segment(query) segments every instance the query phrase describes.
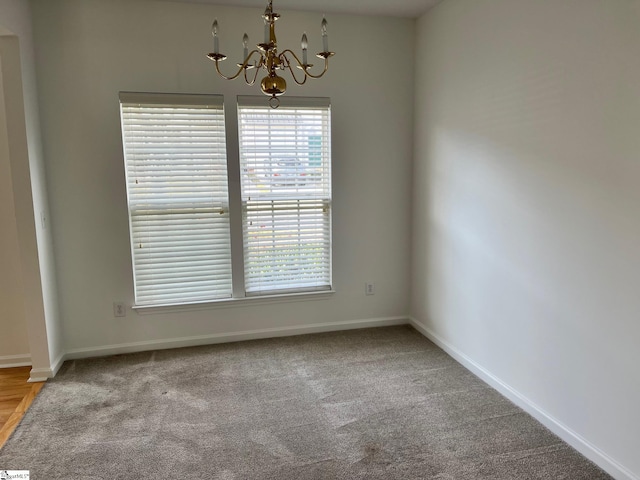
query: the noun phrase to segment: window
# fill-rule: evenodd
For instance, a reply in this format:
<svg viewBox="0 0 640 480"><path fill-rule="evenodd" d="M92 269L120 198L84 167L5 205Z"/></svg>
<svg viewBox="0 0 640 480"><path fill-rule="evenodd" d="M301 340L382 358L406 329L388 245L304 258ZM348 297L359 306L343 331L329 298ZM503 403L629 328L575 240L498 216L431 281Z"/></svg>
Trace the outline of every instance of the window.
<svg viewBox="0 0 640 480"><path fill-rule="evenodd" d="M283 100L279 109L271 109L262 98L257 103L255 97L240 97L238 102L240 159L242 192L244 248L244 276L247 295L292 291L326 289L331 289L331 217L330 126L329 105L327 99L296 99L294 106Z"/></svg>
<svg viewBox="0 0 640 480"><path fill-rule="evenodd" d="M222 97L210 96L135 94L121 93L121 115L126 172L136 306L195 302L231 297L231 256L229 226L229 207L227 183L227 162Z"/></svg>
<svg viewBox="0 0 640 480"><path fill-rule="evenodd" d="M330 109L328 99L285 99L277 110L270 109L262 97L238 97L239 158L227 158L225 119L222 96L123 93L120 98L136 306L144 307L208 302L237 297L331 290L331 206ZM240 184L229 181L228 169L240 173ZM242 222L243 229L236 232L233 222Z"/></svg>

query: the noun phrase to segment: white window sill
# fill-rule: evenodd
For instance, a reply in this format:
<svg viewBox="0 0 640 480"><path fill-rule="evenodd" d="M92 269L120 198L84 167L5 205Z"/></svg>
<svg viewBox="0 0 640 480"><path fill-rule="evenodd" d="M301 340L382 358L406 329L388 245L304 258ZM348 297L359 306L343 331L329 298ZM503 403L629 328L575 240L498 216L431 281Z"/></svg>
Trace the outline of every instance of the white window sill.
<svg viewBox="0 0 640 480"><path fill-rule="evenodd" d="M335 290L324 290L320 291L280 294L234 298L229 298L196 303L174 304L146 306L135 305L131 308L141 315L157 314L187 311L194 310L204 310L214 308L245 307L257 305L296 302L321 300L328 299L336 293Z"/></svg>

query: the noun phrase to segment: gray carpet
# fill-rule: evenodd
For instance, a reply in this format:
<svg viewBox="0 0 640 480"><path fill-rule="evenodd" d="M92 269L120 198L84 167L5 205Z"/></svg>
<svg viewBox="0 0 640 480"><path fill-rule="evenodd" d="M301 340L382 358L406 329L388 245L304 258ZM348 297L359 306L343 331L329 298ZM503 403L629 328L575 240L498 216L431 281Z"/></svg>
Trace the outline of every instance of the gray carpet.
<svg viewBox="0 0 640 480"><path fill-rule="evenodd" d="M427 479L450 480L481 479L606 479L611 478L408 326L331 333L143 353L67 362L54 380L48 382L7 445L0 451L0 469L30 469L32 479L214 479L225 480L256 479Z"/></svg>

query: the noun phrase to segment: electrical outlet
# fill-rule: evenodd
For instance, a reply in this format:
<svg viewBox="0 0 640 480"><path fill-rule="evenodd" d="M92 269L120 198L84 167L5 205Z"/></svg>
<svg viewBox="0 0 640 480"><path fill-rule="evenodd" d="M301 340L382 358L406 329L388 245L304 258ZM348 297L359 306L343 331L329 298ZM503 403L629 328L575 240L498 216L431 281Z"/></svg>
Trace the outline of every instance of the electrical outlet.
<svg viewBox="0 0 640 480"><path fill-rule="evenodd" d="M365 294L368 295L374 295L375 291L375 288L374 283L370 283L368 282L366 283L365 284Z"/></svg>
<svg viewBox="0 0 640 480"><path fill-rule="evenodd" d="M124 303L122 302L114 302L113 305L113 311L114 317L126 317L126 307Z"/></svg>

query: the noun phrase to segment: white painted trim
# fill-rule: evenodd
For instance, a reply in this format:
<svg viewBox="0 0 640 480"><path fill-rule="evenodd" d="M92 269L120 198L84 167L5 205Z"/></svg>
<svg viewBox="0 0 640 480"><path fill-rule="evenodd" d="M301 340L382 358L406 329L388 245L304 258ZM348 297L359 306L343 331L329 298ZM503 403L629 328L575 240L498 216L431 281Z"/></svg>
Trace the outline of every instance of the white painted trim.
<svg viewBox="0 0 640 480"><path fill-rule="evenodd" d="M50 378L54 377L62 365L64 361L65 355L61 354L52 364L49 368L40 368L36 369L32 368L30 372L30 378L28 379L28 383L39 382L45 381Z"/></svg>
<svg viewBox="0 0 640 480"><path fill-rule="evenodd" d="M301 325L217 334L128 343L69 350L64 357L65 360L112 355L145 351L234 342L240 341L315 333L398 325L405 325L409 323L408 316L391 317L355 320L350 321Z"/></svg>
<svg viewBox="0 0 640 480"><path fill-rule="evenodd" d="M0 368L12 368L17 367L32 366L31 354L19 354L17 355L0 356Z"/></svg>
<svg viewBox="0 0 640 480"><path fill-rule="evenodd" d="M475 362L451 344L440 337L425 325L414 318L410 316L410 323L413 327L443 350L466 368L532 416L559 437L601 468L618 480L640 480L639 478L604 452L555 418L525 396Z"/></svg>
<svg viewBox="0 0 640 480"><path fill-rule="evenodd" d="M318 290L316 291L311 291L282 294L249 296L228 298L193 303L143 306L138 305L134 305L130 308L139 315L143 315L169 313L193 310L211 309L212 307L219 308L245 307L249 305L257 305L274 303L297 302L307 302L313 300L326 300L336 293L335 290Z"/></svg>
<svg viewBox="0 0 640 480"><path fill-rule="evenodd" d="M66 355L63 351L58 357L52 364L51 366L51 370L52 374L50 378L53 378L57 373L63 364L66 358L65 359Z"/></svg>
<svg viewBox="0 0 640 480"><path fill-rule="evenodd" d="M38 382L43 382L54 376L53 370L50 368L42 368L34 369L32 368L30 372L30 377L27 382L29 383Z"/></svg>

